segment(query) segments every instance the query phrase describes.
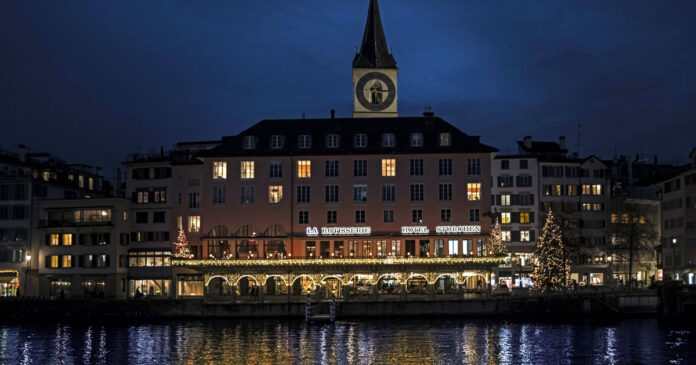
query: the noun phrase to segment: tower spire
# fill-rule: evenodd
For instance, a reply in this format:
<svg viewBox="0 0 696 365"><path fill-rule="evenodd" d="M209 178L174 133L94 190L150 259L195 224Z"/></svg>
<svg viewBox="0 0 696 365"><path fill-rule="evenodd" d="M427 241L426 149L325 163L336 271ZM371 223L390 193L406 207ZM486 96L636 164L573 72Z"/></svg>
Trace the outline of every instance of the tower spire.
<svg viewBox="0 0 696 365"><path fill-rule="evenodd" d="M389 53L383 29L379 11L378 0L370 0L368 14L360 51L354 58L353 63L353 68L390 68L397 69L396 62L391 54Z"/></svg>

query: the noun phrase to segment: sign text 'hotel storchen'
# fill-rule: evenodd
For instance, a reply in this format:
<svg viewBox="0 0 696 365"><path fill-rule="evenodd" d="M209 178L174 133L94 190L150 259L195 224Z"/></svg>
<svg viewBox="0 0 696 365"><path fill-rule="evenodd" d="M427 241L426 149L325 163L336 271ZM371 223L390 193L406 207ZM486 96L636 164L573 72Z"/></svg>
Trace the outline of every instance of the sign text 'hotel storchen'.
<svg viewBox="0 0 696 365"><path fill-rule="evenodd" d="M477 233L481 233L481 226L475 225L461 225L457 226L436 226L436 234L456 234Z"/></svg>

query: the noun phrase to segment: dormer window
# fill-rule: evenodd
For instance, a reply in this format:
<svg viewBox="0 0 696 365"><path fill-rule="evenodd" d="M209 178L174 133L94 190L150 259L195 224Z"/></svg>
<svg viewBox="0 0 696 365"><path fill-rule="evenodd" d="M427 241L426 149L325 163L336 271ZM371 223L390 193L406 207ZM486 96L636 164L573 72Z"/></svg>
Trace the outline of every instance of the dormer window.
<svg viewBox="0 0 696 365"><path fill-rule="evenodd" d="M411 147L422 147L423 145L423 134L421 133L411 133L410 136L410 143Z"/></svg>
<svg viewBox="0 0 696 365"><path fill-rule="evenodd" d="M309 135L302 135L298 136L298 147L302 149L307 149L311 147L311 136Z"/></svg>
<svg viewBox="0 0 696 365"><path fill-rule="evenodd" d="M395 145L395 135L392 133L386 133L382 134L382 146L385 147L394 147Z"/></svg>
<svg viewBox="0 0 696 365"><path fill-rule="evenodd" d="M256 140L255 136L244 136L243 141L243 149L248 150L250 150L255 149L256 145Z"/></svg>
<svg viewBox="0 0 696 365"><path fill-rule="evenodd" d="M439 133L439 145L442 146L450 146L451 144L451 135L449 132Z"/></svg>
<svg viewBox="0 0 696 365"><path fill-rule="evenodd" d="M367 147L367 134L355 134L354 137L354 147L358 148L362 148Z"/></svg>
<svg viewBox="0 0 696 365"><path fill-rule="evenodd" d="M272 135L271 138L271 149L282 149L284 145L284 136L280 135Z"/></svg>
<svg viewBox="0 0 696 365"><path fill-rule="evenodd" d="M339 136L336 134L328 134L326 137L326 147L329 148L338 148L339 146Z"/></svg>

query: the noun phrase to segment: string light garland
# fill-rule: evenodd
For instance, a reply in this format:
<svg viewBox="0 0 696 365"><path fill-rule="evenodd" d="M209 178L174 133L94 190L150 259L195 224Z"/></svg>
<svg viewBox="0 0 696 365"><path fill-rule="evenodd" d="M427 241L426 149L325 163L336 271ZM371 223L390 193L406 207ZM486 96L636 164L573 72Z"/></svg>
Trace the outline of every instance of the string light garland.
<svg viewBox="0 0 696 365"><path fill-rule="evenodd" d="M455 265L475 264L498 265L504 263L504 257L467 257L465 258L388 258L384 259L370 258L352 258L330 259L280 259L276 260L242 259L221 259L213 260L187 259L189 260L176 259L172 260L172 266L195 267L244 267L257 266L280 267L287 267L294 266L298 267L311 266L329 266L346 265L350 266L361 265L420 265L424 264Z"/></svg>

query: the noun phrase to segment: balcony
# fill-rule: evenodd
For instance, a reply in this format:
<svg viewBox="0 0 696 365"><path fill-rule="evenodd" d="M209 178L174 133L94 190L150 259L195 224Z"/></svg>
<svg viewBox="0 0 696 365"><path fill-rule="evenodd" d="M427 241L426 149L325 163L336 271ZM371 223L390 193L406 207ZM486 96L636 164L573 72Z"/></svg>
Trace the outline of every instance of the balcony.
<svg viewBox="0 0 696 365"><path fill-rule="evenodd" d="M96 221L90 221L86 222L70 220L39 220L39 228L47 228L70 227L79 227L102 226L113 226L112 220Z"/></svg>

